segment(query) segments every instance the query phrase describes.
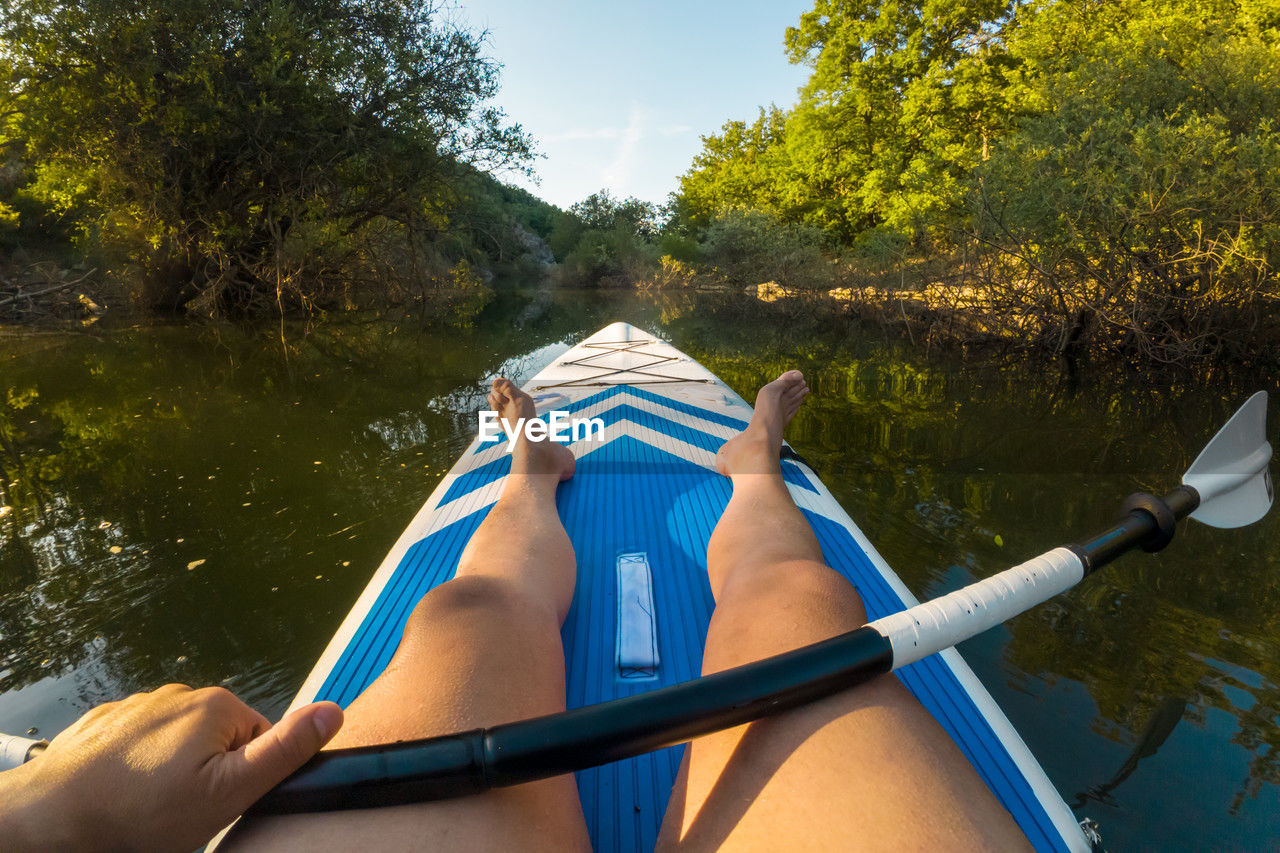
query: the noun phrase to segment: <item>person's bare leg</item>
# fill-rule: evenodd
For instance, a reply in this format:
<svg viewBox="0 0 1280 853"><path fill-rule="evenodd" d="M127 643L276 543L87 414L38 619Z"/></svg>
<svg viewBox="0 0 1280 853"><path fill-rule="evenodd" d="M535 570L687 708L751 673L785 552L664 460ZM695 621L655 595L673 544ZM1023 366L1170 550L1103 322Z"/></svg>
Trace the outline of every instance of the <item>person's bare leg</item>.
<svg viewBox="0 0 1280 853"><path fill-rule="evenodd" d="M1026 838L936 721L893 676L884 676L858 688L796 710L690 742L660 834L659 848L822 849L1014 849L1027 847ZM716 601L704 653L703 674L720 671L852 630L867 621L860 598L846 579L825 565L819 543L783 482L779 460L782 432L807 392L802 375L793 370L761 389L750 426L723 447L716 461L721 472L733 480L733 495L708 544L708 575Z"/></svg>
<svg viewBox="0 0 1280 853"><path fill-rule="evenodd" d="M513 450L512 469L501 496L463 551L455 578L426 594L409 618L399 647L385 671L346 710L346 724L328 748L393 742L485 726L565 710L564 657L560 629L572 599L577 572L572 547L555 509L556 484L572 475L574 463L569 449L549 441L531 443L521 437ZM249 849L534 849L559 850L588 849L589 841L574 778L570 775L456 800L380 809L264 819L237 830L234 840ZM532 400L504 378L494 382L489 404L509 421L534 415Z"/></svg>

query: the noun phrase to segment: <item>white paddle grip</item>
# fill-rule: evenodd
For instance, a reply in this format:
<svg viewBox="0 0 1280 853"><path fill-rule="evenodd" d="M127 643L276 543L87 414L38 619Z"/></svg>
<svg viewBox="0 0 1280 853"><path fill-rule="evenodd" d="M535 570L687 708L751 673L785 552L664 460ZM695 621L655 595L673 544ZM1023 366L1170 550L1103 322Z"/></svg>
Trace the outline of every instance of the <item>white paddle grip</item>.
<svg viewBox="0 0 1280 853"><path fill-rule="evenodd" d="M932 600L868 623L890 641L893 652L893 668L897 669L976 635L1072 587L1083 578L1083 567L1078 557L1067 548L1058 548L993 576Z"/></svg>

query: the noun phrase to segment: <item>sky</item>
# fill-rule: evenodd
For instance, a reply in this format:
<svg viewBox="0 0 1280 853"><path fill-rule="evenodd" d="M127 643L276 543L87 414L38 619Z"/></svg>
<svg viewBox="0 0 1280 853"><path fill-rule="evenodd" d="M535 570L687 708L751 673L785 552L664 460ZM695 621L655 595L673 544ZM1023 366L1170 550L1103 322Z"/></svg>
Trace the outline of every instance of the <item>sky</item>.
<svg viewBox="0 0 1280 853"><path fill-rule="evenodd" d="M457 15L472 28L489 31L487 54L502 63L502 89L495 103L535 138L538 151L546 157L535 162L538 184L510 175L498 176L564 208L605 187L616 197L634 196L658 204L664 203L701 147L700 135L716 133L727 120L754 120L761 105L792 106L809 70L788 63L783 46L784 31L814 6L812 0L705 0L626 2L615 0L461 0Z"/></svg>

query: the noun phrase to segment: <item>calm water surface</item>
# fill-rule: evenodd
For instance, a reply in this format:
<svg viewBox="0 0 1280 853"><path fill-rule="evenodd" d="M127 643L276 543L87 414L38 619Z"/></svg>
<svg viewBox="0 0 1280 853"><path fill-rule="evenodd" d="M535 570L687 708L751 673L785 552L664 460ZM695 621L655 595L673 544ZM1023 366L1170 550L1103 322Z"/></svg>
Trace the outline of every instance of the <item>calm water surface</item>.
<svg viewBox="0 0 1280 853"><path fill-rule="evenodd" d="M618 318L648 329L694 355L744 396L788 366L803 368L814 391L788 435L912 590L921 598L935 596L1107 524L1124 494L1171 487L1203 443L1258 383L1242 379L1172 385L1134 374L1073 384L1056 371L932 357L889 343L876 331L783 320L766 310L686 297L647 298L632 294L506 293L469 329L443 329L414 320L335 320L289 331L287 356L278 338L235 329L164 326L80 335L20 335L0 339L0 731L54 734L93 705L170 681L227 685L271 717L279 714L403 527L471 439L487 380L500 373L524 380L573 343ZM1161 556L1131 555L1082 587L960 647L1072 806L1100 823L1109 848L1273 847L1280 838L1280 565L1280 512L1241 532L1188 526Z"/></svg>

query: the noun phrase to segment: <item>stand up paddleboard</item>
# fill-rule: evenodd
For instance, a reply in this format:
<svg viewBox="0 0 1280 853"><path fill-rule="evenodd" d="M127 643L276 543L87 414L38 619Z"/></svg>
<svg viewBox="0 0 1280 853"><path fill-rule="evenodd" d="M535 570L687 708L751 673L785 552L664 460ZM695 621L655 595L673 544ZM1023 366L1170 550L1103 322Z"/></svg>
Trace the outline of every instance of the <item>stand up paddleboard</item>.
<svg viewBox="0 0 1280 853"><path fill-rule="evenodd" d="M598 418L603 432L584 435L570 445L577 459L576 475L558 488L557 505L576 552L578 577L574 601L563 629L569 709L602 702L697 678L713 600L706 576L705 555L709 536L730 497L730 482L713 469L717 448L747 425L752 407L705 368L672 346L631 325L615 322L566 352L525 384L541 416L559 410L576 419ZM462 549L497 499L511 463L504 440L477 438L432 493L373 577L300 690L292 708L322 699L347 705L382 672L397 647L405 621L422 594L453 577ZM896 671L897 675L948 732L1038 850L1090 850L1090 840L1001 710L954 648L945 650ZM651 851L684 750L678 746L578 772L577 784L595 850ZM811 469L788 457L781 463L790 491L821 543L827 562L855 585L872 620L918 603Z"/></svg>

